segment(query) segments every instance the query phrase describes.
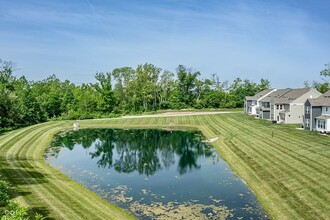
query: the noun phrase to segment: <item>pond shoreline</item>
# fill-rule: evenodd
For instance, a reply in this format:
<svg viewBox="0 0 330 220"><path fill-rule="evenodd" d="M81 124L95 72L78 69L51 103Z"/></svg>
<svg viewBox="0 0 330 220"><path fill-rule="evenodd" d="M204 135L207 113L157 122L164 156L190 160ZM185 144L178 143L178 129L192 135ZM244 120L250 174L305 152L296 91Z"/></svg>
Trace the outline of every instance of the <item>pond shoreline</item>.
<svg viewBox="0 0 330 220"><path fill-rule="evenodd" d="M330 143L328 137L312 133L296 130L294 126L275 126L242 114L222 114L217 115L204 115L175 117L120 119L111 120L107 119L78 121L81 127L107 128L111 127L124 128L168 128L172 120L175 128L192 128L200 130L207 139L220 135L220 139L212 144L220 153L222 157L256 194L258 199L268 214L272 219L304 219L313 218L325 219L330 216L329 201L326 197L329 187L327 180L329 180L329 174L319 173L325 167L329 167L329 160L325 159L330 156L327 150ZM17 199L21 204L29 206L45 216L56 219L85 219L93 213L101 218L114 219L112 218L126 219L131 217L117 208L49 166L43 160L43 154L55 134L61 130L72 129L73 121L59 121L45 123L24 128L9 132L0 136L0 175L17 188ZM286 179L290 179L295 188L288 186ZM273 129L277 134L272 140L270 134ZM295 190L304 187L304 191L299 193ZM298 159L302 157L306 158L303 163ZM62 193L69 190L70 194ZM76 198L82 198L82 203ZM127 216L119 218L118 215Z"/></svg>
<svg viewBox="0 0 330 220"><path fill-rule="evenodd" d="M229 167L219 156L216 150L208 144L215 138L204 141L201 132L193 131L178 131L159 129L81 129L54 138L53 146L47 151L46 160L50 165L109 201L113 202L141 219L148 219L169 218L173 219L188 218L204 219L247 218L267 219L260 206L257 202L254 195L248 188L233 172ZM160 184L168 188L159 188ZM208 210L205 214L202 210Z"/></svg>

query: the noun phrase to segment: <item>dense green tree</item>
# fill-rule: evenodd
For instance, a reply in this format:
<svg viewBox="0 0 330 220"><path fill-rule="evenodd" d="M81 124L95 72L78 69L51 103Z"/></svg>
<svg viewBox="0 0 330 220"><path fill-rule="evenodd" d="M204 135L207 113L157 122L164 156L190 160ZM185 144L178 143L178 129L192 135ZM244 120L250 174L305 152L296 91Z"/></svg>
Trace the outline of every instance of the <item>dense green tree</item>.
<svg viewBox="0 0 330 220"><path fill-rule="evenodd" d="M322 78L322 81L324 82L313 81L311 84L309 81L305 81L304 84L305 87L310 87L314 88L321 93L323 93L327 92L330 88L330 83L326 78L329 77L330 77L330 63L324 65L324 70L323 68L320 72L320 76L324 76L325 78Z"/></svg>
<svg viewBox="0 0 330 220"><path fill-rule="evenodd" d="M216 74L212 74L212 76L211 80L213 89L218 91L222 90L220 91L227 91L228 89L228 81L224 81L222 82L220 81L220 77Z"/></svg>
<svg viewBox="0 0 330 220"><path fill-rule="evenodd" d="M162 69L155 66L156 65L146 63L146 64L142 65L138 65L137 70L136 68L137 79L136 77L137 83L137 88L140 100L142 101L144 111L151 110L156 110L157 108L157 103L159 95L158 96L159 90L157 84L161 70Z"/></svg>
<svg viewBox="0 0 330 220"><path fill-rule="evenodd" d="M71 114L75 115L71 118L73 119L78 118L84 119L82 118L90 118L89 115L91 115L97 111L98 102L99 100L99 96L93 87L87 84L82 84L82 85L76 88L74 92L75 107L71 113ZM83 116L81 117L78 116Z"/></svg>
<svg viewBox="0 0 330 220"><path fill-rule="evenodd" d="M271 86L270 81L266 79L263 79L263 77L260 81L260 83L258 85L258 90L261 91L267 89L269 89Z"/></svg>
<svg viewBox="0 0 330 220"><path fill-rule="evenodd" d="M15 66L12 62L8 61L4 61L0 59L0 83L3 84L9 83L14 81L15 79L14 74L13 76L14 66Z"/></svg>
<svg viewBox="0 0 330 220"><path fill-rule="evenodd" d="M171 71L164 71L160 68L152 64L146 63L142 65L138 65L136 69L129 67L116 68L111 72L98 72L95 76L97 83L75 85L68 80L62 81L53 74L42 81L30 82L23 76L17 79L13 74L15 67L14 63L0 60L0 130L7 128L14 128L33 124L56 118L73 119L80 119L95 118L105 116L109 117L112 113L135 113L163 109L202 108L229 108L242 107L245 96L252 95L271 86L267 79L261 79L259 84L250 81L237 78L231 83L227 81L221 82L219 77L214 73L210 79L200 79L200 72L179 64L176 70L177 77ZM323 92L327 90L329 84L315 84L314 87ZM320 75L328 76L329 65Z"/></svg>
<svg viewBox="0 0 330 220"><path fill-rule="evenodd" d="M198 82L197 77L200 76L200 72L196 71L195 73L192 69L189 69L182 65L179 65L177 69L177 75L178 79L177 88L180 102L181 102L188 106L193 106L195 102L194 95L194 94L196 90L196 83Z"/></svg>
<svg viewBox="0 0 330 220"><path fill-rule="evenodd" d="M102 72L97 72L95 78L97 79L98 83L92 85L99 94L99 98L98 107L99 110L105 113L108 113L112 111L115 103L114 101L114 97L112 89L111 73L109 72L104 73Z"/></svg>
<svg viewBox="0 0 330 220"><path fill-rule="evenodd" d="M13 118L9 116L11 112L13 100L15 98L14 89L14 84L15 78L13 75L13 65L11 62L3 61L0 58L0 128L11 127L9 126L14 126L14 125L12 120Z"/></svg>
<svg viewBox="0 0 330 220"><path fill-rule="evenodd" d="M31 85L24 76L17 79L13 75L14 65L10 62L0 61L0 128L11 127L15 127L24 126L41 122L46 120L40 106L36 99L33 95Z"/></svg>
<svg viewBox="0 0 330 220"><path fill-rule="evenodd" d="M69 111L75 108L75 106L76 102L74 94L75 92L76 86L68 80L65 80L62 84L62 90L63 94L61 98L61 112L66 113L71 112Z"/></svg>
<svg viewBox="0 0 330 220"><path fill-rule="evenodd" d="M159 88L160 89L159 96L159 100L160 108L162 109L166 109L171 108L169 100L170 102L171 92L174 90L175 86L174 73L173 73L169 71L165 71L160 75Z"/></svg>
<svg viewBox="0 0 330 220"><path fill-rule="evenodd" d="M15 98L13 103L12 104L12 115L15 125L24 125L24 126L37 123L39 122L46 121L46 117L44 112L42 110L40 105L37 101L36 97L34 96L33 95L31 85L26 79L24 76L16 80L14 86L15 84Z"/></svg>
<svg viewBox="0 0 330 220"><path fill-rule="evenodd" d="M132 81L134 74L135 76L135 71L133 68L129 67L124 67L120 68L117 68L113 70L112 75L114 79L116 82L114 88L114 97L116 102L116 106L115 108L116 112L125 111L125 109L129 107L130 99L129 99L127 90L131 81Z"/></svg>
<svg viewBox="0 0 330 220"><path fill-rule="evenodd" d="M234 98L235 102L234 107L243 107L244 101L245 96L252 96L257 93L265 89L271 88L270 87L270 83L269 81L265 79L261 79L260 83L258 84L251 81L247 79L243 80L239 78L236 78L231 85L229 89L229 94Z"/></svg>
<svg viewBox="0 0 330 220"><path fill-rule="evenodd" d="M323 94L324 93L328 91L329 89L329 83L327 82L320 83L315 81L313 81L312 86L314 88L318 91Z"/></svg>
<svg viewBox="0 0 330 220"><path fill-rule="evenodd" d="M324 65L324 69L320 71L320 75L323 76L330 76L330 63Z"/></svg>
<svg viewBox="0 0 330 220"><path fill-rule="evenodd" d="M33 92L38 102L41 106L41 109L45 112L46 112L48 118L52 118L60 116L62 112L61 105L61 101L63 93L63 91L61 85L61 81L55 76L57 75L51 75L44 80L36 82L33 85Z"/></svg>

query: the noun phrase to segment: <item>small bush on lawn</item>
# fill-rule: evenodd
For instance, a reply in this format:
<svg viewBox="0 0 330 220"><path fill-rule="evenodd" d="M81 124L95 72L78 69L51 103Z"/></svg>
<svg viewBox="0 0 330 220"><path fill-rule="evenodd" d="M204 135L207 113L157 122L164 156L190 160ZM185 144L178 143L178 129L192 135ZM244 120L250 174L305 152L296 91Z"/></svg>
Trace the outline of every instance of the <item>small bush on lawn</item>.
<svg viewBox="0 0 330 220"><path fill-rule="evenodd" d="M13 201L11 200L6 207L6 209L3 216L1 216L1 220L29 220L29 217L27 213L27 208L25 207L20 207L18 203L15 201Z"/></svg>
<svg viewBox="0 0 330 220"><path fill-rule="evenodd" d="M8 193L9 187L8 183L6 181L0 180L0 207L2 207L6 206L9 202L9 200L10 198Z"/></svg>
<svg viewBox="0 0 330 220"><path fill-rule="evenodd" d="M19 202L13 201L15 200L10 200L9 191L10 187L8 183L6 181L0 180L0 220L29 220L30 218L28 215L27 210L28 212L28 207L20 207L18 203ZM45 218L41 215L37 213L36 212L35 219L38 220L44 220Z"/></svg>

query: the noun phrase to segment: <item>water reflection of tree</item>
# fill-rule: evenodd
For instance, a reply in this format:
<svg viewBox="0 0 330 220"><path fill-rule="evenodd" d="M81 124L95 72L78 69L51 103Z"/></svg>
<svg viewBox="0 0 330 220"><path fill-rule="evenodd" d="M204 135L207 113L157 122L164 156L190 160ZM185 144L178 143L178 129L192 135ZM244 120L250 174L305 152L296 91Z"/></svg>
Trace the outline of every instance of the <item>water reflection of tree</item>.
<svg viewBox="0 0 330 220"><path fill-rule="evenodd" d="M81 145L86 149L90 148L94 142L95 151L89 153L92 158L98 158L98 167L114 168L117 172L130 173L136 171L140 174L150 175L154 174L157 170L169 168L175 163L175 156L179 157L178 167L178 171L181 175L187 172L202 167L197 163L200 156L210 157L213 153L206 144L201 142L201 136L196 135L196 132L184 132L178 131L172 132L160 130L130 130L108 129L81 129L83 130L73 131L64 136L56 138L55 144L72 149L76 144Z"/></svg>
<svg viewBox="0 0 330 220"><path fill-rule="evenodd" d="M152 130L135 130L127 131L117 130L115 139L116 141L116 152L118 155L114 164L115 171L127 173L137 171L141 174L150 175L154 174L157 170L161 169L161 164L159 158L157 154L157 144L155 144L158 135L153 135L158 131Z"/></svg>
<svg viewBox="0 0 330 220"><path fill-rule="evenodd" d="M99 167L106 167L111 168L113 164L113 150L115 146L115 144L112 137L113 137L114 130L102 130L102 132L98 132L98 130L93 130L96 131L95 137L99 140L95 140L88 146L90 147L94 141L95 143L95 152L91 153L90 154L92 158L100 158L97 163Z"/></svg>
<svg viewBox="0 0 330 220"><path fill-rule="evenodd" d="M71 131L67 133L64 135L57 135L53 141L52 146L63 146L71 150L74 148L75 144L77 144L81 145L85 149L89 148L95 141L98 137L99 133L97 130L93 129L84 129L76 131Z"/></svg>

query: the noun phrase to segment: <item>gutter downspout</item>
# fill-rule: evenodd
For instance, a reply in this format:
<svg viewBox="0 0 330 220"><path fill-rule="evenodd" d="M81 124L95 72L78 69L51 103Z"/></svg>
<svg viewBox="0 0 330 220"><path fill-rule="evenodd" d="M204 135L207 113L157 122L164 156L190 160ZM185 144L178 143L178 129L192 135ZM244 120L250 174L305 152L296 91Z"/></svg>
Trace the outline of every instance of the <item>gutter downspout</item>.
<svg viewBox="0 0 330 220"><path fill-rule="evenodd" d="M289 112L291 115L291 104L293 103L290 103L289 106ZM289 118L288 120L288 116L287 113L285 118L288 123L290 122L288 122Z"/></svg>
<svg viewBox="0 0 330 220"><path fill-rule="evenodd" d="M272 102L273 110L273 118L272 116L271 120L274 120L275 112L275 107L273 103Z"/></svg>
<svg viewBox="0 0 330 220"><path fill-rule="evenodd" d="M246 102L246 98L244 98L244 113L246 113L246 106L247 108Z"/></svg>
<svg viewBox="0 0 330 220"><path fill-rule="evenodd" d="M310 109L311 107L310 112L310 131L312 131L313 122L312 117L313 112L312 109L312 104L309 106L311 106Z"/></svg>

